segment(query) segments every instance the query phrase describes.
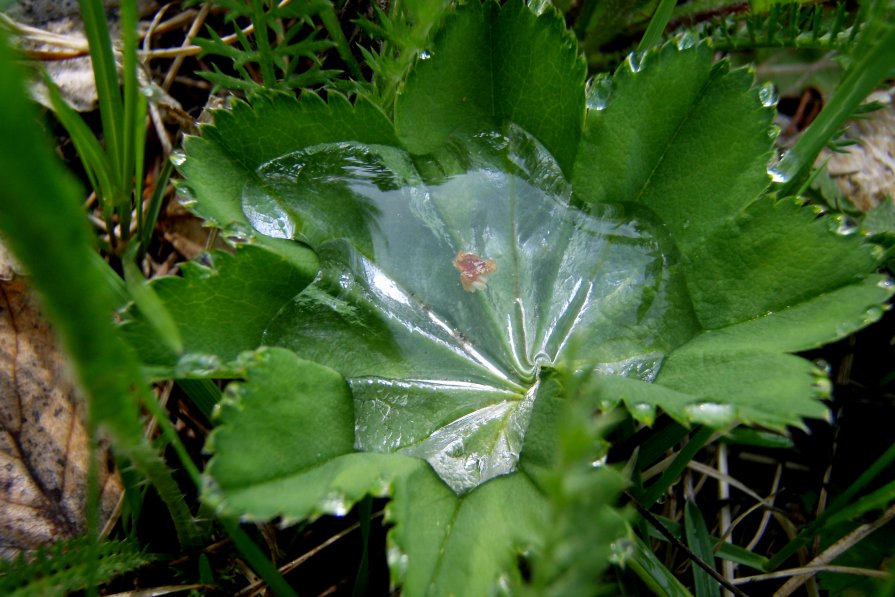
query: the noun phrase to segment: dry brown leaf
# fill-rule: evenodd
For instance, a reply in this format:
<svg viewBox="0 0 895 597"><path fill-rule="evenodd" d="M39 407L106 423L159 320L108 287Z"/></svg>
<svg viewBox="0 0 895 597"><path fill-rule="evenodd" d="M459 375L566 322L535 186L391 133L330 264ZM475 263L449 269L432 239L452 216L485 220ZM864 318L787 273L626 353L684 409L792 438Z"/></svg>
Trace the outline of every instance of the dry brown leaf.
<svg viewBox="0 0 895 597"><path fill-rule="evenodd" d="M84 422L85 408L66 369L65 358L56 345L52 331L40 314L34 296L19 276L8 282L0 282L0 557L9 558L24 550L31 550L52 541L79 536L84 533L89 447L87 431ZM113 516L122 493L121 479L112 466L108 449L100 452L101 521L105 522Z"/></svg>
<svg viewBox="0 0 895 597"><path fill-rule="evenodd" d="M880 101L885 107L875 112L868 114L866 118L854 120L849 126L846 134L848 138L858 141L858 145L848 147L847 153L835 153L827 152L820 157L831 156L827 169L843 193L851 199L859 209L866 212L872 209L887 197L895 197L895 88L885 91L875 92L868 100Z"/></svg>

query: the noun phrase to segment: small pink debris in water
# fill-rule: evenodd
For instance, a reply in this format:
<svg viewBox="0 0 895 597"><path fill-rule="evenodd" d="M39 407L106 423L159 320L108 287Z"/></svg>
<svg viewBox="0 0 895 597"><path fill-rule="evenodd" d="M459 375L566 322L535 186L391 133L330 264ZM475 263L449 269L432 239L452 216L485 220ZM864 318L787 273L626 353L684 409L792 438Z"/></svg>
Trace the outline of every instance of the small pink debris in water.
<svg viewBox="0 0 895 597"><path fill-rule="evenodd" d="M483 259L474 253L465 251L459 251L453 261L453 265L460 272L460 279L463 289L469 292L473 292L477 290L484 290L489 276L497 271L497 264L494 260Z"/></svg>

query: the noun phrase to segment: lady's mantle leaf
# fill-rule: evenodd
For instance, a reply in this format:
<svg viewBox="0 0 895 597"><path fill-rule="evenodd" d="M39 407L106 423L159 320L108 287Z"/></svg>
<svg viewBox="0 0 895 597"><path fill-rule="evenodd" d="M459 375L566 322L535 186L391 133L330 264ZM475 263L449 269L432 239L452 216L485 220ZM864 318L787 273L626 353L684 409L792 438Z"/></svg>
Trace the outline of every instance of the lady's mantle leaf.
<svg viewBox="0 0 895 597"><path fill-rule="evenodd" d="M308 223L305 236L318 248L322 274L272 321L263 342L290 348L300 356L332 367L347 377L356 404L356 449L377 452L395 452L425 458L457 494L515 469L539 383L539 368L556 364L569 344L582 356L576 367L652 381L666 352L697 331L682 284L673 276L673 248L647 212L611 205L586 215L569 205L571 192L554 160L528 135L514 128L507 137L495 135L453 145L450 159L463 158L465 171L424 182L410 161L394 150L348 143L316 146L278 158L262 166L245 191L255 206L276 205L279 211ZM478 288L464 283L464 267L486 268ZM444 172L453 164L434 158L421 164L421 171ZM336 219L323 208L336 201L342 206ZM473 260L464 266L459 256Z"/></svg>
<svg viewBox="0 0 895 597"><path fill-rule="evenodd" d="M244 355L246 381L230 385L218 413L219 425L212 434L210 446L216 454L209 466L211 478L204 497L221 510L255 520L265 520L280 515L286 522L325 513L345 514L352 503L366 494L394 496L386 516L396 524L389 536L389 558L395 583L403 586L404 594L424 594L436 588L436 594L485 595L499 575L515 571L514 547L520 551L537 546L545 515L544 498L525 475L506 476L460 498L419 459L392 454L360 453L353 451L354 421L352 396L342 377L328 368L298 358L289 351L274 348Z"/></svg>
<svg viewBox="0 0 895 597"><path fill-rule="evenodd" d="M658 51L631 57L612 78L600 79L590 87L587 118L573 178L576 196L589 205L629 201L650 208L669 230L680 253L682 269L697 318L705 331L672 352L653 386L619 380L597 380L608 403L624 402L640 418L650 421L657 405L682 420L721 426L738 419L780 428L810 416L823 416L826 410L815 399L827 391L814 366L783 353L809 349L840 338L877 319L893 288L878 277L867 277L877 264L869 246L853 235L832 234L828 223L788 199L776 202L760 196L770 181L766 171L772 136L772 105L764 91L752 89L752 76L745 70L730 71L726 61L712 65L711 49L706 44L680 50L669 44Z"/></svg>
<svg viewBox="0 0 895 597"><path fill-rule="evenodd" d="M889 290L871 285L848 291L874 263L856 239L836 238L793 206L755 200L765 185L771 110L752 89L749 75L713 64L705 46L680 50L669 45L622 68L613 80L593 88L585 135L575 166L575 193L590 206L587 215L570 206L572 192L559 163L530 136L512 125L506 135L490 132L448 138L448 129L436 133L446 142L428 157L413 156L398 146L382 115L363 102L354 108L337 96L329 107L310 95L290 118L287 99L264 100L254 112L242 104L190 147L196 150L184 168L200 201L197 209L220 225L252 225L256 239L303 240L317 250L321 263L321 275L271 320L262 342L288 347L302 357L331 367L347 378L356 406L354 449L422 457L458 494L515 469L537 392L540 368L555 366L569 345L577 346L572 367L631 378L626 391L651 383L667 357L659 389L637 390L638 399L610 394L608 402L624 399L637 416L650 421L657 404L683 420L721 425L737 416L776 427L820 414L809 366L782 353L841 336L864 320L853 316L884 299ZM435 49L406 90L406 107L419 99L427 76L455 67L452 46L467 20L494 48L521 23L535 22L529 13L473 3L460 10ZM708 355L699 343L736 336L761 322L787 329L786 340L756 339L752 346L725 345ZM736 382L759 369L768 373L765 408L754 408ZM206 160L225 157L236 173L223 190ZM474 131L513 114L493 114L450 130ZM857 302L835 309L817 296L839 291ZM664 97L655 120L644 118L651 97ZM825 318L814 326L800 326L786 316ZM272 149L247 138L246 129L271 139ZM435 95L432 109L450 111L451 101ZM807 249L793 242L821 248L815 264L805 257ZM492 63L514 62L503 48ZM798 255L797 265L785 270L789 255ZM362 128L362 116L372 117L370 130Z"/></svg>
<svg viewBox="0 0 895 597"><path fill-rule="evenodd" d="M536 17L521 0L514 0L499 8L496 2L474 0L452 15L435 41L435 48L419 61L407 81L396 106L396 129L403 144L410 152L419 154L434 151L452 135L499 130L506 120L514 122L533 134L557 160L564 172L571 172L581 130L586 69L572 34L565 30L561 16L551 9Z"/></svg>
<svg viewBox="0 0 895 597"><path fill-rule="evenodd" d="M762 102L748 73L712 63L709 48L665 48L643 57L592 89L582 143L575 147L584 114L579 65L555 21L534 18L515 1L502 8L472 2L462 6L410 79L396 105L397 135L388 117L368 103L306 96L300 104L280 96L218 115L216 125L188 143L189 158L183 167L199 213L214 223L281 256L293 240L309 244L321 260L318 278L273 313L273 304L287 297L290 285L280 285L263 310L271 314L260 342L281 347L263 350L246 365L246 380L232 387L213 438L208 497L224 511L261 519L281 515L288 520L344 510L363 493L391 494L391 567L407 593L486 594L503 574L513 584L513 551L539 548L544 524L543 481L556 459L556 389L546 371L559 365L590 372L598 398L627 404L635 416L649 421L661 407L680 420L724 426L736 417L779 428L822 413L823 380L809 362L787 354L840 336L864 324L891 290L866 276L874 261L857 238L836 237L793 204L758 200L766 185L772 108ZM532 75L524 42L530 41L551 67ZM220 278L238 261L260 256L245 249L221 264ZM219 314L238 319L236 303Z"/></svg>
<svg viewBox="0 0 895 597"><path fill-rule="evenodd" d="M333 370L301 359L283 349L269 349L243 356L246 382L230 384L217 414L220 425L213 431L209 446L219 455L212 459L208 470L212 479L206 491L206 499L223 511L239 513L248 518L262 520L282 515L289 519L304 518L322 513L345 514L352 503L367 494L386 495L394 478L424 466L420 461L395 455L356 453L354 449L354 414L351 394L343 378Z"/></svg>
<svg viewBox="0 0 895 597"><path fill-rule="evenodd" d="M574 169L574 188L584 202L635 202L653 209L669 229L683 255L723 219L750 204L770 184L765 168L771 154L773 107L762 103L753 88L753 77L744 69L730 71L727 62L712 63L712 50L705 44L680 50L670 44L654 52L632 58L620 67L611 79L602 79L591 85L585 129Z"/></svg>
<svg viewBox="0 0 895 597"><path fill-rule="evenodd" d="M397 144L391 123L379 109L367 101L359 100L354 106L337 93L330 93L328 104L311 92L304 92L300 104L291 96L283 94L256 97L251 108L243 102L234 102L232 110L215 112L215 126L203 128L203 136L186 139L185 148L190 157L179 168L187 178L187 184L182 188L187 204L209 223L221 228L226 235L241 241L251 240L252 230L242 210L240 199L243 187L259 165L290 151L311 145L350 139L368 143ZM265 237L259 235L258 242L269 244ZM285 245L278 243L272 249L282 249Z"/></svg>
<svg viewBox="0 0 895 597"><path fill-rule="evenodd" d="M271 240L276 248L247 245L238 246L235 253L217 252L210 256L212 268L190 262L181 266L183 277L156 278L153 282L153 290L167 306L179 328L184 331L184 356L175 354L159 339L139 312L133 313L122 329L130 341L138 350L143 363L156 367L160 372L174 377L198 373L202 368L208 372L235 359L242 352L258 348L265 328L283 305L289 301L312 281L317 272L318 262L314 253L302 245Z"/></svg>

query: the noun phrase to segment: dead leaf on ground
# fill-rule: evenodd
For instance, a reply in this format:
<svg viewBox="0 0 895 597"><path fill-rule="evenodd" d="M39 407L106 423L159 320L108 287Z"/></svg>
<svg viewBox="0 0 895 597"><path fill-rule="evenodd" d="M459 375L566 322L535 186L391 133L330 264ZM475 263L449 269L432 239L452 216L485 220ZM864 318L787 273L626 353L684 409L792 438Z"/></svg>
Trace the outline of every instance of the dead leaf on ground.
<svg viewBox="0 0 895 597"><path fill-rule="evenodd" d="M856 119L849 124L846 135L859 143L847 148L847 153L824 152L820 159L830 156L827 169L844 195L850 198L859 209L866 212L872 209L887 197L895 197L895 88L885 91L879 91L871 95L868 100L881 102L885 107L869 114L864 118Z"/></svg>
<svg viewBox="0 0 895 597"><path fill-rule="evenodd" d="M0 282L0 557L11 558L21 551L32 550L48 542L79 536L85 532L85 514L89 449L87 430L84 423L86 405L78 395L66 367L65 358L56 345L53 333L40 314L34 297L20 276L8 282ZM121 480L112 467L110 454L104 448L100 455L101 519L104 523L113 516L122 492Z"/></svg>

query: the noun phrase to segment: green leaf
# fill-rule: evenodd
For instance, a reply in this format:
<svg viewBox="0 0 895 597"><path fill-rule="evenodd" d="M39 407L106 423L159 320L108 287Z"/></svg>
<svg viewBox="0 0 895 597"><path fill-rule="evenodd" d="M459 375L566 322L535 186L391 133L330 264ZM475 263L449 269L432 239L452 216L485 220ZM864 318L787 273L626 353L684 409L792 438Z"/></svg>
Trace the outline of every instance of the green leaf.
<svg viewBox="0 0 895 597"><path fill-rule="evenodd" d="M687 255L687 279L696 312L705 328L715 329L757 318L777 319L774 315L781 311L797 317L802 313L818 315L818 296L861 281L877 264L870 247L854 236L830 233L829 223L789 200L773 201L766 197L716 224L716 229ZM798 350L814 346L810 343L796 342L794 336L790 345L780 344L784 350ZM824 318L813 325L835 327L842 322ZM851 293L851 298L867 302L868 292ZM853 327L822 339L828 341L857 329ZM886 289L880 289L879 295L884 298ZM790 334L799 335L798 330L790 329ZM814 302L814 306L802 306L806 302ZM778 343L768 337L765 342Z"/></svg>
<svg viewBox="0 0 895 597"><path fill-rule="evenodd" d="M519 587L514 554L545 548L550 471L556 466L560 406L571 389L558 382L564 372L582 373L595 397L608 407L620 402L646 423L662 408L684 424L703 423L694 446L737 419L779 429L825 413L826 378L813 364L790 353L850 334L876 316L892 289L870 274L877 261L858 236L838 235L793 202L765 200L773 109L748 72L713 63L710 48L666 46L633 59L614 76L593 83L586 110L577 57L553 16L535 17L515 1L503 7L473 2L456 9L425 59L421 57L396 104L395 123L366 100L265 97L223 113L187 146L189 156L181 166L197 212L245 246L218 266L219 290L202 290L212 316L179 319L188 353L194 337L215 354L273 345L243 359L245 381L232 385L213 436L207 499L227 514L292 521L325 512L342 513L365 494L391 495L391 572L407 593L479 594L494 590L501 578ZM274 274L246 276L244 292L259 310L221 300L243 262L250 271L275 255L283 262ZM251 338L220 349L215 317L236 319L251 312ZM302 273L312 270L284 252L306 244L318 255L320 272L309 285ZM192 281L188 280L157 294L171 304L181 300ZM631 561L643 571L656 563L640 545ZM297 280L267 290L289 272ZM684 591L672 578L662 580L670 590ZM543 58L544 72L529 72Z"/></svg>
<svg viewBox="0 0 895 597"><path fill-rule="evenodd" d="M577 195L584 203L635 202L654 210L669 229L678 247L684 254L728 216L747 206L770 184L765 165L770 157L772 108L764 106L752 88L753 78L745 69L731 71L727 62L712 63L712 51L705 43L681 50L669 43L657 51L631 57L612 77L591 86L586 124L575 166L573 181Z"/></svg>
<svg viewBox="0 0 895 597"><path fill-rule="evenodd" d="M806 360L786 354L754 351L735 351L710 353L680 351L672 353L665 362L655 384L610 376L593 378L594 389L603 396L607 405L623 402L634 416L650 424L654 418L656 406L683 423L698 423L715 427L724 427L738 420L783 430L788 425L800 425L801 418L825 418L827 409L818 399L829 397L829 383L824 377L824 372Z"/></svg>
<svg viewBox="0 0 895 597"><path fill-rule="evenodd" d="M401 478L396 485L392 500L388 507L388 519L396 522L389 536L389 558L393 583L403 586L403 595L484 595L493 591L497 582L510 586L521 582L516 560L517 554L539 547L545 524L545 499L526 476L518 475L500 477L461 497L457 496L428 469L420 469L413 474Z"/></svg>
<svg viewBox="0 0 895 597"><path fill-rule="evenodd" d="M678 350L682 351L707 353L722 350L768 350L793 352L812 349L841 338L878 320L883 312L883 304L891 295L891 281L884 276L871 275L856 283L825 291L775 311L767 311L744 321L703 332ZM754 299L754 295L743 297L746 301Z"/></svg>
<svg viewBox="0 0 895 597"><path fill-rule="evenodd" d="M241 197L246 180L254 177L256 168L268 161L298 148L336 141L351 140L367 143L397 144L391 124L380 110L363 99L352 105L342 96L330 92L328 104L307 90L299 103L292 95L274 94L255 97L252 107L236 101L230 111L215 111L215 126L203 128L203 136L186 139L185 148L190 157L178 168L188 181L182 189L190 205L195 195L194 211L208 222L222 229L226 235L240 241L247 241L254 236L241 207ZM258 242L269 244L265 237L259 235ZM285 247L281 242L273 250Z"/></svg>
<svg viewBox="0 0 895 597"><path fill-rule="evenodd" d="M577 346L572 368L596 371L609 405L621 401L648 423L660 407L682 421L724 426L737 418L778 428L826 412L816 400L827 389L810 363L784 354L841 337L872 320L890 291L879 279L864 279L875 260L858 238L835 235L794 203L756 199L767 185L770 111L745 72L713 64L706 46L679 49L672 44L641 56L596 87L574 179L575 195L589 204L589 215L570 206L572 191L558 162L536 140L516 126L468 138L456 135L429 156L413 156L397 144L383 115L364 102L352 107L337 95L329 106L310 94L300 105L281 96L259 100L254 108L240 103L188 147L193 152L182 168L198 200L196 211L220 226L253 226L244 236L263 243L309 242L321 259L320 276L286 304L268 321L261 343L288 347L301 357L332 367L347 378L356 402L357 449L422 456L458 494L515 469L543 367L557 367L567 345ZM535 18L472 3L447 24L441 43L480 28L479 35L492 40L501 27ZM425 78L427 69L456 68L450 51L436 53L416 69ZM450 110L452 99L436 95L431 110ZM767 380L758 391L748 381L759 374ZM642 119L654 107L664 118ZM210 161L225 159L224 174ZM690 163L694 176L677 176Z"/></svg>
<svg viewBox="0 0 895 597"><path fill-rule="evenodd" d="M570 344L584 357L570 366L652 381L664 354L696 332L681 280L674 275L666 239L646 211L607 205L587 216L568 204L571 192L553 158L523 131L512 128L508 135L453 145L450 157L464 156L466 172L424 182L407 159L401 160L395 151L354 144L320 145L268 162L257 172L267 196L259 197L253 180L247 187L256 229L263 229L272 218L258 215L267 205L307 223L306 236L319 252L322 274L271 322L263 342L289 348L302 357L333 367L348 378L356 403L359 449L380 452L396 452L425 458L458 494L496 476L514 471L543 367L557 365ZM431 158L419 170L441 172L453 167L453 162ZM324 208L337 205L337 218Z"/></svg>
<svg viewBox="0 0 895 597"><path fill-rule="evenodd" d="M247 245L239 246L234 254L215 252L210 257L212 268L189 262L181 267L182 277L159 278L153 281L152 290L167 309L181 333L185 357L182 367L184 375L203 362L202 368L211 369L232 361L243 351L252 350L259 346L264 329L281 307L301 291L313 278L317 270L317 260L314 254L302 246L280 244L276 249ZM137 349L143 362L157 368L157 372L177 376L177 365L181 355L172 351L152 329L150 321L137 310L122 328L126 336Z"/></svg>
<svg viewBox="0 0 895 597"><path fill-rule="evenodd" d="M585 64L578 54L574 38L564 27L561 16L551 8L536 17L521 0L514 0L501 7L492 2L471 2L449 18L442 32L436 37L430 58L419 60L397 101L395 121L399 137L410 152L419 154L432 152L454 134L469 134L498 129L505 120L511 120L533 134L551 153L564 171L570 172L581 131Z"/></svg>
<svg viewBox="0 0 895 597"><path fill-rule="evenodd" d="M386 495L394 478L419 468L421 463L414 459L393 455L358 453L354 451L354 415L352 398L348 387L338 372L302 359L283 349L268 349L255 353L246 353L243 359L246 382L230 384L219 406L218 425L210 437L209 448L219 455L212 459L208 469L212 481L206 489L206 500L224 514L238 513L248 519L266 520L279 515L295 520L325 513L344 515L352 503L367 494Z"/></svg>

